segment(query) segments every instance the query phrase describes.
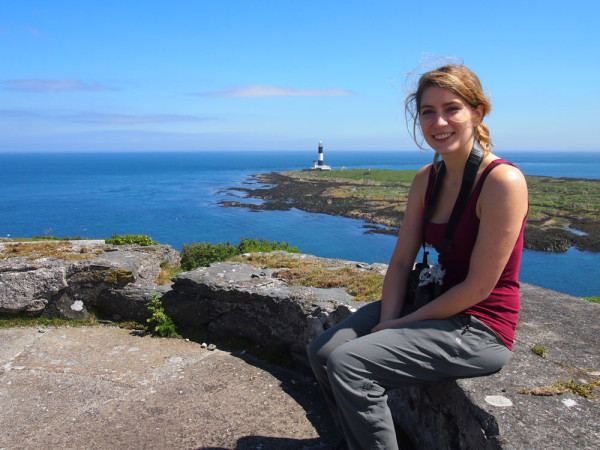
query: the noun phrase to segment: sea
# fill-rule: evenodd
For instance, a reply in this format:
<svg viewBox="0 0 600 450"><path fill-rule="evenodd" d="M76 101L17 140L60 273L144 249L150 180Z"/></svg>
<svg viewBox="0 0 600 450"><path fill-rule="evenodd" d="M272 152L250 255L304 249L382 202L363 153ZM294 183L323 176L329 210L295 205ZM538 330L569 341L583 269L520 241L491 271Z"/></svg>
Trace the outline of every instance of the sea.
<svg viewBox="0 0 600 450"><path fill-rule="evenodd" d="M263 238L296 246L302 252L319 256L371 263L389 261L395 242L394 235L367 234L366 222L297 210L253 212L246 208L220 206L222 200L256 201L228 188L258 186L250 180L253 174L309 168L317 157L316 148L305 151L255 151L111 153L0 153L0 237L64 236L94 239L109 237L114 234L146 234L156 241L181 250L183 245L204 242L237 244L241 238ZM520 281L576 296L600 296L600 254L570 249L562 254L524 250L520 275ZM517 164L525 174L558 177L600 178L600 152L557 152L507 151L496 154ZM431 161L432 152L415 151L325 151L325 163L334 169L349 168L417 169Z"/></svg>

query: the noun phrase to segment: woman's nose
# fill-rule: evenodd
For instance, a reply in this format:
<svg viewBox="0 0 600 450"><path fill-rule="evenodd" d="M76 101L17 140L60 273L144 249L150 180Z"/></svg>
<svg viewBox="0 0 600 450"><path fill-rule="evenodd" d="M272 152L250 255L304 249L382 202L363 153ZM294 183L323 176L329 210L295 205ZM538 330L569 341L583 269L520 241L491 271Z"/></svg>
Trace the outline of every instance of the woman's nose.
<svg viewBox="0 0 600 450"><path fill-rule="evenodd" d="M448 122L444 114L445 113L436 113L434 120L434 123L439 126L444 126L448 124Z"/></svg>

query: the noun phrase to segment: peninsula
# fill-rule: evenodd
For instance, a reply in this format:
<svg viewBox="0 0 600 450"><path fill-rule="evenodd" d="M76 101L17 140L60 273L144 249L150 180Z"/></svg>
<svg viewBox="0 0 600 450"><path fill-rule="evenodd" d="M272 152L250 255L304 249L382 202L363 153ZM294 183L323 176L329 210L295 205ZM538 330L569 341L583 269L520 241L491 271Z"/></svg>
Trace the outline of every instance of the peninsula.
<svg viewBox="0 0 600 450"><path fill-rule="evenodd" d="M223 207L242 207L254 210L288 210L292 208L310 212L342 216L368 222L367 233L396 234L402 222L409 188L416 171L404 171L380 169L350 169L350 170L273 172L253 175L249 183L258 187L234 187L227 190L243 192L250 198L264 200L259 204L252 204L242 201L221 201ZM525 234L525 247L533 250L553 252L563 252L573 246L581 250L600 252L600 179L558 178L535 176L527 176L530 200L530 209Z"/></svg>

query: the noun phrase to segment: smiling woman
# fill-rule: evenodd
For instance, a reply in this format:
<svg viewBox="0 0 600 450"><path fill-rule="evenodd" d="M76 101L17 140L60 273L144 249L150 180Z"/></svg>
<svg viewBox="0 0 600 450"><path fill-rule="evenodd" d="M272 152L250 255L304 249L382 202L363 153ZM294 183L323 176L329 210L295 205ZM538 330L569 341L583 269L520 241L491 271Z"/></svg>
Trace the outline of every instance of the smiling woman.
<svg viewBox="0 0 600 450"><path fill-rule="evenodd" d="M523 174L510 163L492 154L489 131L482 121L491 108L477 76L468 68L458 65L447 65L421 75L416 93L409 95L406 101L407 112L412 116L414 136L419 123L423 138L436 153L435 161L417 172L409 191L404 217L383 284L382 299L361 308L344 321L327 330L311 343L309 350L309 359L333 414L338 417L349 448L397 448L395 429L387 402L387 391L404 386L447 379L480 376L499 371L510 358L520 305L518 275L523 247L523 235L528 207L527 188ZM416 310L410 303L409 276L420 247L426 248L427 242L438 251L439 296L430 298ZM427 284L422 273L419 287Z"/></svg>

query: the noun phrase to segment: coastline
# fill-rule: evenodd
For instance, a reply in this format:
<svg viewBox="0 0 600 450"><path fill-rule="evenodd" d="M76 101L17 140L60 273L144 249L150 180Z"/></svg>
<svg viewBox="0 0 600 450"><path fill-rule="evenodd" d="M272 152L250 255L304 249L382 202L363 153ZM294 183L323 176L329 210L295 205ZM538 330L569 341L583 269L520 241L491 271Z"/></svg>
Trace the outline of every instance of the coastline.
<svg viewBox="0 0 600 450"><path fill-rule="evenodd" d="M304 171L272 172L252 175L248 183L259 187L235 187L226 189L230 191L243 192L248 199L262 200L259 204L240 201L220 201L222 207L241 207L256 211L276 210L285 211L293 208L312 213L319 213L361 220L372 224L365 233L397 234L403 218L407 192L409 184L401 183L387 183L350 179L339 176L335 178L320 174L316 176ZM583 251L600 252L600 217L596 214L583 214L575 202L573 207L553 208L540 208L534 192L546 192L562 184L578 182L600 184L600 180L542 177L528 177L532 205L525 231L525 248L545 252L564 252L573 247ZM376 195L364 195L358 191L365 186L376 187L381 192ZM552 191L549 195L553 198L565 193L556 194ZM371 174L370 170L364 173L366 179Z"/></svg>

